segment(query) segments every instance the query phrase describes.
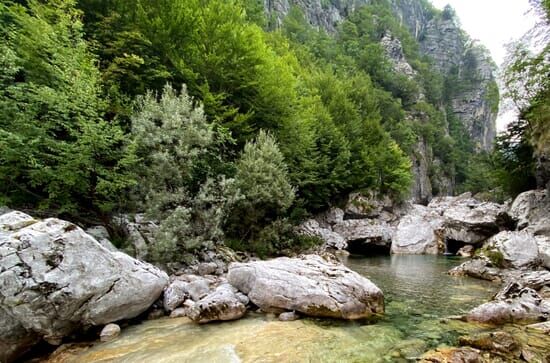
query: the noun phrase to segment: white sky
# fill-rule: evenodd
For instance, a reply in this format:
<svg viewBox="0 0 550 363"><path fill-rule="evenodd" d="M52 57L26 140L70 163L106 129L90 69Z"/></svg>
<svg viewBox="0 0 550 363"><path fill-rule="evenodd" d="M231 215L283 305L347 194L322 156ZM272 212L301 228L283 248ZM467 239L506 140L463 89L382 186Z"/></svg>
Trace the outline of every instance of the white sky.
<svg viewBox="0 0 550 363"><path fill-rule="evenodd" d="M506 54L505 45L512 40L518 39L534 25L535 19L532 14L526 14L530 8L528 0L430 0L435 7L442 9L445 5L450 4L455 10L460 20L463 29L474 39L478 40L489 49L496 64L500 66L502 63ZM513 113L507 112L500 115L497 121L497 129L501 131L514 115Z"/></svg>

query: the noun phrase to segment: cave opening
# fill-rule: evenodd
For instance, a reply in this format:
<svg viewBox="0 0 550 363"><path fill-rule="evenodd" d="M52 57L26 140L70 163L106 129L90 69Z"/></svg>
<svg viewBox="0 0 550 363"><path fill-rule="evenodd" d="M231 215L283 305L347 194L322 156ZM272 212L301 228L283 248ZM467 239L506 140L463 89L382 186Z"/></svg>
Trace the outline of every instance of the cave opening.
<svg viewBox="0 0 550 363"><path fill-rule="evenodd" d="M456 255L460 249L468 245L467 243L460 241L447 238L446 237L445 242L445 250L444 254L447 255Z"/></svg>
<svg viewBox="0 0 550 363"><path fill-rule="evenodd" d="M349 240L347 250L350 254L354 255L369 256L373 256L390 255L390 244L384 243L380 241L375 241L367 239L358 240L350 241Z"/></svg>

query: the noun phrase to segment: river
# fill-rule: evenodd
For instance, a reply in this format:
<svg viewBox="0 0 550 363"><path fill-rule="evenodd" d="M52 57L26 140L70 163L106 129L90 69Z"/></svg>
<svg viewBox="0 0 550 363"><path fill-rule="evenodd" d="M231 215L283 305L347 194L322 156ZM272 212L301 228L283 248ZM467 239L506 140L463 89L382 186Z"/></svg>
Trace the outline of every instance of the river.
<svg viewBox="0 0 550 363"><path fill-rule="evenodd" d="M197 325L184 318L153 320L125 328L117 340L106 343L98 343L86 350L64 357L63 362L75 361L79 363L94 362L272 362L405 362L415 358L428 349L455 342L458 336L484 328L445 318L450 315L460 314L489 299L498 288L497 284L465 277L451 277L445 272L460 263L459 259L431 256L382 256L365 258L348 258L343 261L352 269L368 277L384 291L386 304L386 314L376 322L352 322L318 319L303 319L292 322L279 322L275 316L249 312L246 317L239 321Z"/></svg>

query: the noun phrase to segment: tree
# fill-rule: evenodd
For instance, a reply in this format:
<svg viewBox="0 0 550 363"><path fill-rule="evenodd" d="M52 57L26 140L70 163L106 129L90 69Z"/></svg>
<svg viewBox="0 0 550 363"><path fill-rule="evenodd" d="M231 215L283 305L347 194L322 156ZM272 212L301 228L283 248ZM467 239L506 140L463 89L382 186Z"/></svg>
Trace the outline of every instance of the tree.
<svg viewBox="0 0 550 363"><path fill-rule="evenodd" d="M247 142L239 160L236 164L235 184L244 198L236 203L231 213L230 228L236 236L253 241L261 228L285 213L292 204L295 197L295 191L288 180L288 173L284 158L273 136L262 130L254 141Z"/></svg>
<svg viewBox="0 0 550 363"><path fill-rule="evenodd" d="M207 122L202 104L193 102L184 85L179 96L170 85L166 85L158 101L155 93L149 92L138 100L136 111L132 118L132 145L141 161L137 170L138 182L134 192L139 206L143 207L149 216L160 223L159 229L151 253L155 262L168 262L177 260L186 252L201 248L212 247L222 241L224 236L222 228L228 207L239 197L233 185L233 180L227 179L222 175L203 175L203 180L196 180L194 173L196 164L201 164L201 158L208 157L210 147L215 144L216 135L212 125ZM198 184L198 192L192 192L197 187L193 184Z"/></svg>
<svg viewBox="0 0 550 363"><path fill-rule="evenodd" d="M102 120L106 103L101 99L100 75L95 66L95 60L82 37L82 25L79 12L74 8L74 2L69 0L57 0L46 3L30 0L25 7L8 2L0 4L0 17L2 24L0 46L0 145L3 151L0 157L0 195L4 202L16 205L23 204L48 208L54 213L70 213L74 216L79 211L86 210L101 214L115 209L124 191L135 182L129 171L132 164L132 156L124 146L125 138L119 125Z"/></svg>

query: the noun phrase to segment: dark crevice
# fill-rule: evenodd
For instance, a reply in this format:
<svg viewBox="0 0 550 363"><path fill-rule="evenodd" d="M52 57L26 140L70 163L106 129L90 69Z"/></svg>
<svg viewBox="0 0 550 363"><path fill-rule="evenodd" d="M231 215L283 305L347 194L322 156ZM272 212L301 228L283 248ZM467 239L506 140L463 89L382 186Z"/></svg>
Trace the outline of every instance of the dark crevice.
<svg viewBox="0 0 550 363"><path fill-rule="evenodd" d="M390 255L390 244L384 243L380 241L376 241L363 239L364 240L359 240L349 241L348 244L347 251L354 255L371 256Z"/></svg>

